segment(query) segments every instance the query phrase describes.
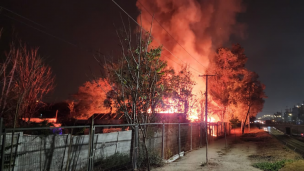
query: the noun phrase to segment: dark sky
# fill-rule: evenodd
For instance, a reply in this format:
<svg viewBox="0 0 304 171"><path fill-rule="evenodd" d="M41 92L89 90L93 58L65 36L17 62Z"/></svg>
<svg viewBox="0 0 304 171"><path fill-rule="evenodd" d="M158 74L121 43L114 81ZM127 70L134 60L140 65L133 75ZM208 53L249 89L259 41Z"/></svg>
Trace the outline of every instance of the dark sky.
<svg viewBox="0 0 304 171"><path fill-rule="evenodd" d="M263 112L259 114L273 114L274 112L283 110L283 112L287 105L289 108L302 103L304 99L304 79L302 79L304 72L304 53L302 40L304 40L304 1L271 0L263 1L249 0L244 2L247 6L246 13L239 16L239 19L247 24L247 38L243 40L236 40L245 48L245 52L249 59L246 66L251 70L256 72L260 75L260 79L266 86L266 93L268 97L264 106Z"/></svg>
<svg viewBox="0 0 304 171"><path fill-rule="evenodd" d="M110 0L85 2L80 0L58 1L49 1L33 0L29 1L15 0L11 0L5 3L0 3L4 7L9 9L43 26L38 26L12 13L2 10L0 17L0 24L3 25L7 35L11 36L10 26L13 26L20 39L32 47L40 47L39 51L42 56L47 57L47 63L51 66L56 78L56 89L43 100L53 102L65 100L69 98L72 94L77 92L79 86L93 78L92 75L100 75L99 69L93 56L99 51L108 56L116 55L120 50L117 36L115 32L116 28L122 28L122 21L120 17L122 16L123 20L127 21L127 17L121 13L117 6ZM118 3L135 18L139 14L135 4L136 0L131 0L125 1L121 0L117 0ZM52 34L53 36L38 31L30 26L37 28L42 31ZM15 19L13 20L7 17L8 16ZM133 27L136 24L131 23Z"/></svg>
<svg viewBox="0 0 304 171"><path fill-rule="evenodd" d="M47 61L52 68L56 78L56 89L45 100L54 102L64 100L77 91L78 87L92 78L91 69L98 75L96 62L93 57L93 51L99 50L108 56L117 54L119 50L118 40L115 32L115 28L121 28L120 12L126 22L126 16L115 6L111 0L93 1L68 0L64 1L48 1L34 0L28 1L18 0L11 0L9 1L1 1L1 6L9 9L44 26L42 27L32 23L12 13L2 10L0 14L0 24L4 29L6 35L11 34L10 27L13 26L18 34L18 37L32 47L40 47L40 54L47 57ZM304 59L303 44L301 40L304 40L304 1L270 0L265 1L249 0L245 0L244 3L247 7L246 12L239 15L238 20L246 24L247 26L245 39L231 37L230 41L225 44L239 43L244 47L245 52L249 59L246 66L251 70L257 72L260 76L261 81L266 85L266 93L268 97L264 106L264 110L259 114L272 114L275 112L297 104L301 104L304 99L304 78L302 80ZM136 0L116 0L122 7L135 18L139 14L135 4ZM56 36L56 38L40 32L27 25L33 26L41 30ZM13 20L7 17L8 16L15 19ZM59 38L64 39L65 41L57 39ZM132 22L132 26L136 25Z"/></svg>

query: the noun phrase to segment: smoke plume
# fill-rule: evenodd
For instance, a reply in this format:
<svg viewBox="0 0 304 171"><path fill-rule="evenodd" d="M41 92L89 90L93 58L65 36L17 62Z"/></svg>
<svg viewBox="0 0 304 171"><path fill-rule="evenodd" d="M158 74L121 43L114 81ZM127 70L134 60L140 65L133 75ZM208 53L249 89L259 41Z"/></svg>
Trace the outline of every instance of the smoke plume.
<svg viewBox="0 0 304 171"><path fill-rule="evenodd" d="M154 38L153 46L157 46L162 45L174 54L174 56L170 54L167 50L163 50L162 55L163 59L167 60L169 65L175 69L180 71L180 64L189 64L192 69L190 69L197 84L193 90L197 93L205 89L204 81L203 78L198 78L199 73L193 70L196 70L203 74L206 73L210 60L216 49L220 47L223 43L227 42L232 34L243 35L242 31L244 26L236 21L236 15L245 10L240 0L138 0L136 4L142 14L137 17L138 23L142 25L145 30L149 31L152 23L152 34ZM154 20L152 21L152 15L154 15Z"/></svg>

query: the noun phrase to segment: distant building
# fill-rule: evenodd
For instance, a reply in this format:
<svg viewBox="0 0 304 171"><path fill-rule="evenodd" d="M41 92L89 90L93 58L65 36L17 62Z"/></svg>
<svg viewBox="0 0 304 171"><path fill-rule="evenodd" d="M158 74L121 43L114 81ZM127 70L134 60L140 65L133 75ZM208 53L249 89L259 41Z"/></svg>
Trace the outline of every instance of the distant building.
<svg viewBox="0 0 304 171"><path fill-rule="evenodd" d="M40 123L42 123L44 121L48 121L46 122L51 123L56 127L60 127L61 125L62 124L57 122L57 116L58 112L57 110L55 117L50 118L48 117L44 117L43 118L42 113L40 117L24 118L21 119L25 122Z"/></svg>
<svg viewBox="0 0 304 171"><path fill-rule="evenodd" d="M283 122L283 117L281 112L277 112L273 114L274 117L274 121L277 122Z"/></svg>
<svg viewBox="0 0 304 171"><path fill-rule="evenodd" d="M129 130L129 126L123 126L125 127L119 126L114 126L112 125L128 124L125 118L123 113L119 114L115 113L98 113L94 114L88 118L78 118L77 123L77 125L90 125L92 122L92 118L94 118L94 125L105 125L102 127L96 127L95 130L96 133L102 133L100 132L106 133L111 132L115 132L123 130ZM154 117L152 118L153 122L160 123L164 123L162 122L169 123L188 123L190 122L183 113L156 113ZM86 129L84 134L88 134L88 129Z"/></svg>
<svg viewBox="0 0 304 171"><path fill-rule="evenodd" d="M304 101L301 105L297 105L300 106L298 108L299 110L297 111L299 111L297 124L303 124L304 122Z"/></svg>
<svg viewBox="0 0 304 171"><path fill-rule="evenodd" d="M292 110L290 109L285 109L284 118L284 122L292 122L293 119L291 118L293 117Z"/></svg>
<svg viewBox="0 0 304 171"><path fill-rule="evenodd" d="M265 115L264 115L258 118L258 120L273 120L274 119L274 115L267 114Z"/></svg>

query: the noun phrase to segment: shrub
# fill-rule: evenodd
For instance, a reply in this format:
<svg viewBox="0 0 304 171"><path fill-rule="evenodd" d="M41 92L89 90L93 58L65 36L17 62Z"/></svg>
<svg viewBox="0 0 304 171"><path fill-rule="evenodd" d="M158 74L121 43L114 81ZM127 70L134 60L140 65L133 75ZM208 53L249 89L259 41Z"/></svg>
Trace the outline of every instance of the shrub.
<svg viewBox="0 0 304 171"><path fill-rule="evenodd" d="M148 154L150 162L150 166L154 166L159 167L163 165L164 164L162 159L161 157L155 149L149 148L148 149ZM146 155L146 152L143 146L142 148L140 148L139 152L138 163L139 167L146 167L143 165L147 163Z"/></svg>
<svg viewBox="0 0 304 171"><path fill-rule="evenodd" d="M284 165L288 162L292 162L292 160L280 160L282 161L272 162L266 162L256 163L252 165L252 166L260 169L266 171L277 171L283 167L284 167Z"/></svg>
<svg viewBox="0 0 304 171"><path fill-rule="evenodd" d="M126 165L127 164L130 162L130 158L128 154L118 153L118 152L106 158L103 158L97 161L96 160L95 167L96 165L98 169L103 170L108 170L114 168L115 168Z"/></svg>

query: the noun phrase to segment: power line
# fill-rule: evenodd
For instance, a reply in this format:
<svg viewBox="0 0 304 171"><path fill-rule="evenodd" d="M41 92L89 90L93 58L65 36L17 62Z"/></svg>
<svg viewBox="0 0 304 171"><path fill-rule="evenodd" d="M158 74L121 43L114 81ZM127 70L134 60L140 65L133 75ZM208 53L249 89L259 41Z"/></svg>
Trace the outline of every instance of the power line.
<svg viewBox="0 0 304 171"><path fill-rule="evenodd" d="M56 39L61 41L62 42L66 43L75 47L77 47L87 52L96 54L105 55L100 52L91 48L86 47L82 46L84 45L80 46L79 43L74 43L70 41L55 35L51 33L50 32L51 29L49 29L46 27L24 16L13 11L2 6L0 6L0 10L3 9L11 13L16 15L21 18L31 22L31 24L29 24L23 21L17 19L11 16L4 14L3 15L8 18L12 20L16 21L23 24L40 32ZM37 27L38 26L42 28L46 30L43 30Z"/></svg>
<svg viewBox="0 0 304 171"><path fill-rule="evenodd" d="M76 47L78 47L77 45L66 40L52 34L42 30L38 28L28 24L22 21L16 19L7 15L3 14L5 17L6 15L6 17L21 23L28 26L29 27L30 27L38 31L50 36L59 40L66 43Z"/></svg>
<svg viewBox="0 0 304 171"><path fill-rule="evenodd" d="M0 9L3 9L24 19L31 22L31 24L28 24L15 18L8 15L4 14L3 15L12 20L19 22L23 24L40 32L57 39L65 43L66 43L75 47L78 47L87 51L88 52L92 52L100 54L102 54L98 51L97 53L96 50L95 50L84 48L83 48L80 46L67 40L66 40L47 31L45 31L35 26L31 25L32 24L36 25L46 30L51 30L44 26L24 16L6 8L2 6L0 6ZM173 56L178 59L183 63L185 63L180 58L175 55L168 49L164 46L163 46L165 50L166 50ZM114 1L112 2L116 3L120 8L120 9L124 11L136 24L140 26L131 16L127 13ZM199 74L203 74L191 66L189 66L190 68L191 69ZM182 65L172 59L171 60L168 56L167 58L170 60L181 66L183 66ZM161 44L158 40L154 38L154 39L158 41L159 44ZM142 28L142 29L146 31L146 30ZM151 36L153 37L152 34Z"/></svg>
<svg viewBox="0 0 304 171"><path fill-rule="evenodd" d="M159 23L161 22L158 22L154 17L153 21L154 19L160 26L163 30L165 30L170 37L184 50L187 51L185 52L189 54L189 56L190 56L197 62L205 68L207 67L202 64L194 57L179 43L165 28ZM152 18L153 16L147 9L143 4L142 6L142 4L139 0L137 1L151 16Z"/></svg>
<svg viewBox="0 0 304 171"><path fill-rule="evenodd" d="M120 6L118 6L120 5L116 3L115 0L112 0L113 3L119 8L133 21L142 29L147 32L147 30L146 30L133 18ZM177 58L181 61L186 64L185 62L175 55L167 48L163 45L164 49L168 51L171 55ZM161 42L152 35L150 36L153 38L161 45ZM197 71L197 70L190 66L188 67L192 68Z"/></svg>
<svg viewBox="0 0 304 171"><path fill-rule="evenodd" d="M168 58L167 59L171 60L172 61L180 66L182 66L182 64L180 64L172 59L171 59L167 56L165 55L161 55ZM195 72L199 74L203 74L202 73L192 68L189 69L191 69Z"/></svg>
<svg viewBox="0 0 304 171"><path fill-rule="evenodd" d="M20 14L17 13L2 6L0 6L0 9L3 9L18 16L33 23L40 26L41 27L45 28L45 29L47 28L42 25L32 20L30 20L30 19L25 17Z"/></svg>

